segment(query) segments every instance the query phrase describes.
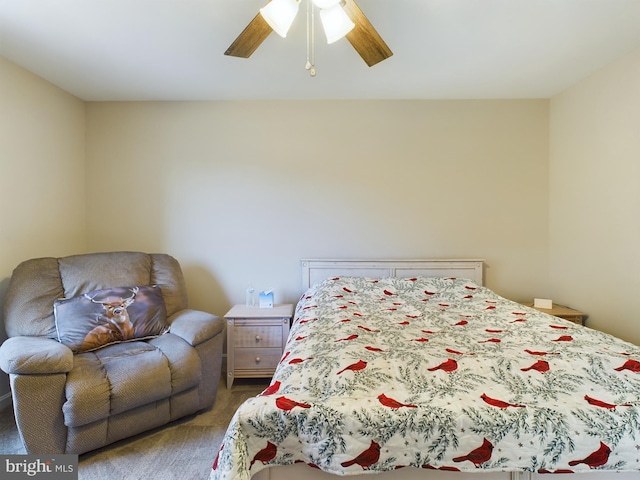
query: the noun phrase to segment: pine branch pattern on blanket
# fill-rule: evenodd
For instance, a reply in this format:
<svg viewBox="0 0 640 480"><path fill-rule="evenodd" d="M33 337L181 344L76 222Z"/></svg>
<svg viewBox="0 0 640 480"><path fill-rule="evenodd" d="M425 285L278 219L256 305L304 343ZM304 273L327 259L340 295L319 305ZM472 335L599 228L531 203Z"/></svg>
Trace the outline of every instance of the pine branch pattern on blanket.
<svg viewBox="0 0 640 480"><path fill-rule="evenodd" d="M306 291L299 302L286 348L270 387L260 395L245 402L234 415L213 465L211 480L246 480L265 467L302 462L330 473L348 475L393 470L404 467L461 471L576 472L599 470L640 472L640 348L618 338L524 307L468 280L451 278L398 278L376 279L349 277L328 279Z"/></svg>

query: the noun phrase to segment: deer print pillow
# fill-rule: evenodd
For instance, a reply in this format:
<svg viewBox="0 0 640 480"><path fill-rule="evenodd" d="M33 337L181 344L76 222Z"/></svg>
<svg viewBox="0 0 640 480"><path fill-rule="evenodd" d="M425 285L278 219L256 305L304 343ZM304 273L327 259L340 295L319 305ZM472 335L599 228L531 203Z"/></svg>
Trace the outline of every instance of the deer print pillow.
<svg viewBox="0 0 640 480"><path fill-rule="evenodd" d="M146 286L119 287L93 291L75 297L60 299L54 302L54 311L58 340L72 349L74 353L91 351L114 343L158 336L168 331L166 310L160 286Z"/></svg>

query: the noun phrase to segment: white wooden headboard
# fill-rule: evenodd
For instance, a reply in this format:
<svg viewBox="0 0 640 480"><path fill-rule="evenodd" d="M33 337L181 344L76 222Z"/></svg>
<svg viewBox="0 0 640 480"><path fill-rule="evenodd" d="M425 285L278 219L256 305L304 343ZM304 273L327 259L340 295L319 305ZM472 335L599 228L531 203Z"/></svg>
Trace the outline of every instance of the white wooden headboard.
<svg viewBox="0 0 640 480"><path fill-rule="evenodd" d="M385 259L381 260L351 259L301 259L302 273L302 286L304 291L314 284L329 278L343 276L352 276L378 278L391 277L414 277L418 276L441 277L456 277L469 279L480 285L484 285L483 268L483 259L433 259L401 260Z"/></svg>

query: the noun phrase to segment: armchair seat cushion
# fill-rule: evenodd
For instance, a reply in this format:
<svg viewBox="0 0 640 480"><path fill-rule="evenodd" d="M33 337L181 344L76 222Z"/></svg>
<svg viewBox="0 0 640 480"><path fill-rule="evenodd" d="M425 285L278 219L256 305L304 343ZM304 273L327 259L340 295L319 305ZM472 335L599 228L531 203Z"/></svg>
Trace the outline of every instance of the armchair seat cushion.
<svg viewBox="0 0 640 480"><path fill-rule="evenodd" d="M80 454L160 426L209 407L214 403L220 378L225 321L207 312L189 309L185 282L178 260L164 253L121 252L90 253L58 258L49 257L26 260L14 269L4 299L4 325L8 338L0 346L0 368L9 374L16 423L27 454ZM95 310L64 308L85 301ZM95 338L106 342L84 348L85 340ZM109 319L109 325L92 323L97 317ZM159 326L150 329L137 326Z"/></svg>
<svg viewBox="0 0 640 480"><path fill-rule="evenodd" d="M196 352L182 339L174 335L168 334L157 338L155 343L144 341L129 342L125 344L116 344L94 351L75 355L74 366L68 375L65 390L66 401L63 405L64 422L67 427L79 427L137 407L167 398L175 394L197 386L201 376L200 360Z"/></svg>

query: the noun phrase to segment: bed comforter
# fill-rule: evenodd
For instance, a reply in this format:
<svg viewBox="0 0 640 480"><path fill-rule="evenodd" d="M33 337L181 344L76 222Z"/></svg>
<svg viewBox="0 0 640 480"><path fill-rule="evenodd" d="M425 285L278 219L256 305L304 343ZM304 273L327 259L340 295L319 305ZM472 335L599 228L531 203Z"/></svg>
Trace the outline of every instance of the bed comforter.
<svg viewBox="0 0 640 480"><path fill-rule="evenodd" d="M270 386L260 395L245 402L234 415L213 464L210 480L246 480L263 468L300 462L339 475L370 473L408 467L463 471L578 472L593 470L640 471L640 348L616 338L522 306L468 280L449 278L371 279L350 277L330 279L311 288L299 301L285 351Z"/></svg>

